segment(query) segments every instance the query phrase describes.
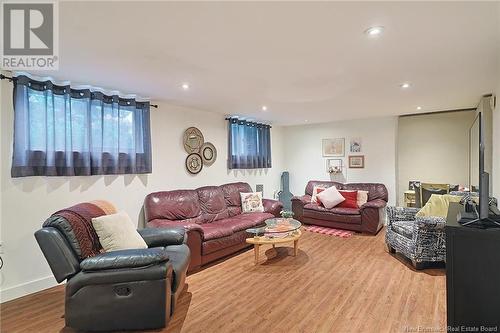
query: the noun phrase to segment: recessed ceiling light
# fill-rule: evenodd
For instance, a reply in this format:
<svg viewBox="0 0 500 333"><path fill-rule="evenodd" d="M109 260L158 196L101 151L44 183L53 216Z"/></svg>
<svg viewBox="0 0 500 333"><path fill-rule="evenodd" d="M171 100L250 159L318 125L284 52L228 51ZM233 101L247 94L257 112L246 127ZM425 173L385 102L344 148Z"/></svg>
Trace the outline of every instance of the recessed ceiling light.
<svg viewBox="0 0 500 333"><path fill-rule="evenodd" d="M182 87L183 90L188 90L190 87L188 83L183 83L181 87Z"/></svg>
<svg viewBox="0 0 500 333"><path fill-rule="evenodd" d="M420 110L423 108L420 106L419 106L415 109Z"/></svg>
<svg viewBox="0 0 500 333"><path fill-rule="evenodd" d="M308 122L307 118L306 120L305 118L304 122Z"/></svg>
<svg viewBox="0 0 500 333"><path fill-rule="evenodd" d="M371 37L373 37L381 35L384 29L384 27L382 26L373 26L375 27L371 27L366 30L365 29L365 34Z"/></svg>
<svg viewBox="0 0 500 333"><path fill-rule="evenodd" d="M401 88L406 89L410 87L411 86L410 83L406 82L404 84L403 82L400 86Z"/></svg>
<svg viewBox="0 0 500 333"><path fill-rule="evenodd" d="M268 109L266 105L263 105L261 108L262 111L267 111Z"/></svg>

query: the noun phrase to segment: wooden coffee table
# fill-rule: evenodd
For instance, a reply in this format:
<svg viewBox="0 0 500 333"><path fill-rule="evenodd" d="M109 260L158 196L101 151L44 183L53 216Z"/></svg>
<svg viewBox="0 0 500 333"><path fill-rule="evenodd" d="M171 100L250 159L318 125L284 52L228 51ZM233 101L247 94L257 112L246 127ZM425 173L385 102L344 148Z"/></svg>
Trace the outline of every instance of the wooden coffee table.
<svg viewBox="0 0 500 333"><path fill-rule="evenodd" d="M256 234L255 236L246 239L246 242L254 245L255 260L255 264L259 264L260 245L271 244L274 249L277 243L278 244L290 242L294 242L294 252L293 256L296 256L298 252L298 241L302 234L300 230L301 223L299 221L291 219L270 219L266 221L266 227L248 229L247 232ZM285 224L290 226L288 231L283 231L277 232L271 230L276 230L276 225ZM286 236L282 236L283 232L288 234ZM281 237L276 236L281 233ZM273 234L277 235L273 236Z"/></svg>

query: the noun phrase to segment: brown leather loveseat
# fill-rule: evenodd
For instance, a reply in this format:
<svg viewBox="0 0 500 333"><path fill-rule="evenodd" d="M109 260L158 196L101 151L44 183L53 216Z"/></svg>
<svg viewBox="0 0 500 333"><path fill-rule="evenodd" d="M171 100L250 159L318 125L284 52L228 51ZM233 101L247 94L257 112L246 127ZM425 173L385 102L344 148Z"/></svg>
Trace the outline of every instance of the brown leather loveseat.
<svg viewBox="0 0 500 333"><path fill-rule="evenodd" d="M187 244L191 252L191 263L188 271L192 271L203 265L238 251L250 245L244 241L248 236L245 230L257 226L263 225L265 220L274 217L278 217L283 207L279 201L263 199L264 212L246 213L242 214L240 192L252 192L250 185L242 182L225 184L221 186L208 186L190 190L180 190L156 192L148 195L145 199L144 208L147 227L160 227L182 226L187 230L188 238Z"/></svg>
<svg viewBox="0 0 500 333"><path fill-rule="evenodd" d="M292 198L292 209L294 213L294 217L304 223L328 227L345 229L360 232L375 234L382 228L385 220L385 209L388 199L388 193L385 185L377 183L350 183L346 184L328 181L309 181L306 187L304 196L296 196ZM323 206L316 203L311 203L311 198L314 186L317 185L328 187L335 186L339 190L363 190L368 191L368 202L357 209L353 208L335 208L328 209Z"/></svg>

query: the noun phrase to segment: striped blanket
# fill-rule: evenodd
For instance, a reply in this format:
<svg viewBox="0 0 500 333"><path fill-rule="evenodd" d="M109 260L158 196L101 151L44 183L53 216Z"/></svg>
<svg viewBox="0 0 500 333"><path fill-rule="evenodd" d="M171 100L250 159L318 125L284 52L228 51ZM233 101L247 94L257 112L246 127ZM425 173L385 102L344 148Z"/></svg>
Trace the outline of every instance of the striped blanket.
<svg viewBox="0 0 500 333"><path fill-rule="evenodd" d="M71 230L78 243L79 249L76 251L79 255L81 259L94 256L102 252L102 248L98 236L92 224L92 218L98 217L104 215L116 213L116 210L112 204L106 201L100 200L96 201L81 203L68 208L63 209L53 214L52 217L63 217L69 224Z"/></svg>

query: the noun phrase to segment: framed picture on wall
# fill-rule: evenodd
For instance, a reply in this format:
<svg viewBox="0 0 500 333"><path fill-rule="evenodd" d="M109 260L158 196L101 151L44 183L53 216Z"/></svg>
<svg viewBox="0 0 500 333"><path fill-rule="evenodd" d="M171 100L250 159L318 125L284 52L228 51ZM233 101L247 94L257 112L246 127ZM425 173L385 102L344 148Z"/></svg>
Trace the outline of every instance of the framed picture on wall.
<svg viewBox="0 0 500 333"><path fill-rule="evenodd" d="M364 155L352 155L348 157L349 164L349 168L364 168Z"/></svg>
<svg viewBox="0 0 500 333"><path fill-rule="evenodd" d="M411 190L415 191L415 187L419 187L421 183L420 181L411 180L409 181L409 185L408 189Z"/></svg>
<svg viewBox="0 0 500 333"><path fill-rule="evenodd" d="M323 156L326 157L341 157L345 156L345 138L335 138L333 139L323 139L322 142L322 148Z"/></svg>
<svg viewBox="0 0 500 333"><path fill-rule="evenodd" d="M350 152L353 153L360 153L362 150L362 139L359 137L355 137L357 138L351 138L350 141Z"/></svg>
<svg viewBox="0 0 500 333"><path fill-rule="evenodd" d="M330 174L335 174L342 173L344 168L342 159L326 159L326 172Z"/></svg>

